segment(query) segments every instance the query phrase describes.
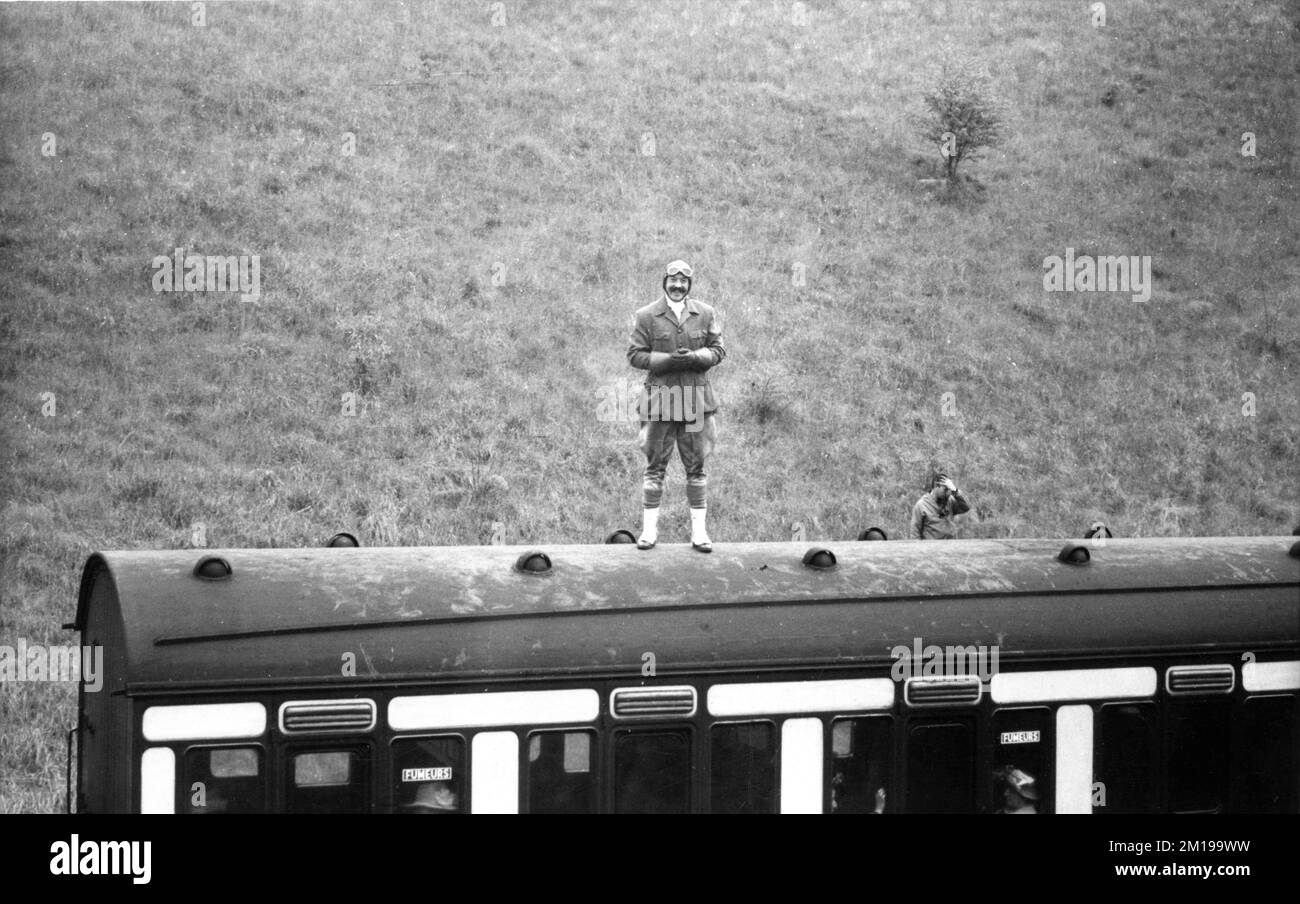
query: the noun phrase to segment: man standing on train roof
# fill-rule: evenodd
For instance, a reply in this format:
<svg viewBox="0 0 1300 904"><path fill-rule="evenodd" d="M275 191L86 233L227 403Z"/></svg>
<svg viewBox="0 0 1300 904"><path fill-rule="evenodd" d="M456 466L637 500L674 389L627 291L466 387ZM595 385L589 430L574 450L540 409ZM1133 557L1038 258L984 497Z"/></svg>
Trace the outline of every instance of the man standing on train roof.
<svg viewBox="0 0 1300 904"><path fill-rule="evenodd" d="M956 539L956 529L951 519L970 510L970 504L943 468L935 468L931 475L928 492L915 503L912 510L911 535L913 539Z"/></svg>
<svg viewBox="0 0 1300 904"><path fill-rule="evenodd" d="M716 439L715 415L718 405L707 372L726 357L714 308L690 296L694 269L685 261L675 260L668 264L662 282L663 294L658 300L635 311L627 356L631 367L648 372L639 403L640 432L639 445L647 460L642 487L643 527L636 546L644 551L655 547L658 537L658 520L665 473L675 445L686 473L686 488L691 517L691 541L694 549L708 554L713 548L706 530L707 486L705 466Z"/></svg>

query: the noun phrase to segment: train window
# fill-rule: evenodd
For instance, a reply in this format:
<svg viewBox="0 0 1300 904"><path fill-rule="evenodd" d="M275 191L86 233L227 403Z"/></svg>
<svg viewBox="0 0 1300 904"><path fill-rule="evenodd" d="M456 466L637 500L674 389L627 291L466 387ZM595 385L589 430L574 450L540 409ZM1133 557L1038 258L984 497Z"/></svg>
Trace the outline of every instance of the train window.
<svg viewBox="0 0 1300 904"><path fill-rule="evenodd" d="M1300 700L1293 696L1275 696L1248 699L1237 713L1239 732L1235 765L1240 776L1234 811L1248 813L1296 813L1300 806L1297 779L1300 768L1297 710Z"/></svg>
<svg viewBox="0 0 1300 904"><path fill-rule="evenodd" d="M528 782L528 811L534 813L589 813L594 811L596 800L594 790L593 733L588 731L544 731L534 733L529 737L527 770Z"/></svg>
<svg viewBox="0 0 1300 904"><path fill-rule="evenodd" d="M710 777L711 785L710 800L712 813L776 813L776 726L768 722L716 724L711 731Z"/></svg>
<svg viewBox="0 0 1300 904"><path fill-rule="evenodd" d="M370 753L368 746L340 749L300 751L291 753L288 760L288 781L286 785L286 810L291 813L368 812L370 794L369 787Z"/></svg>
<svg viewBox="0 0 1300 904"><path fill-rule="evenodd" d="M1000 710L993 715L994 745L992 788L992 812L1003 814L1039 814L1052 812L1050 793L1052 787L1050 734L1051 710L1041 708Z"/></svg>
<svg viewBox="0 0 1300 904"><path fill-rule="evenodd" d="M948 721L911 724L907 740L907 811L921 813L969 813L975 811L975 732L971 721Z"/></svg>
<svg viewBox="0 0 1300 904"><path fill-rule="evenodd" d="M619 813L686 813L690 811L692 766L691 753L691 736L688 729L667 731L622 732L616 737L614 747L615 771L615 811Z"/></svg>
<svg viewBox="0 0 1300 904"><path fill-rule="evenodd" d="M1098 720L1094 775L1097 783L1093 809L1094 814L1129 814L1154 812L1156 808L1156 712L1153 704L1109 704L1102 706Z"/></svg>
<svg viewBox="0 0 1300 904"><path fill-rule="evenodd" d="M399 739L392 742L393 765L393 800L396 812L416 814L451 814L468 812L465 803L465 741L460 735Z"/></svg>
<svg viewBox="0 0 1300 904"><path fill-rule="evenodd" d="M1219 812L1225 803L1228 779L1229 723L1229 700L1224 698L1194 702L1170 704L1168 712L1168 770L1170 809L1176 813L1196 813Z"/></svg>
<svg viewBox="0 0 1300 904"><path fill-rule="evenodd" d="M184 774L180 790L185 797L179 812L194 814L215 814L264 812L266 808L266 783L263 769L264 753L259 747L239 747L235 748L192 748L185 753L183 764Z"/></svg>
<svg viewBox="0 0 1300 904"><path fill-rule="evenodd" d="M873 814L890 812L887 794L892 778L892 719L884 717L841 719L834 721L831 728L831 751L829 812L835 814Z"/></svg>

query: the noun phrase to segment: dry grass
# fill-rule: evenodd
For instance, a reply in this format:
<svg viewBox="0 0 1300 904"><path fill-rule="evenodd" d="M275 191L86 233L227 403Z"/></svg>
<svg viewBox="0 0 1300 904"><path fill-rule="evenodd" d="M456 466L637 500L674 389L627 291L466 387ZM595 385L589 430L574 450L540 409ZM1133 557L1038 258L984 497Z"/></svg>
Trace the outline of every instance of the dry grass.
<svg viewBox="0 0 1300 904"><path fill-rule="evenodd" d="M4 445L0 642L68 642L79 566L94 548L184 547L200 521L212 546L310 546L345 528L372 544L479 544L500 521L507 542L592 542L639 517L634 427L597 421L600 389L622 378L629 312L655 295L661 263L679 255L698 266L697 293L722 312L730 356L716 376L726 406L710 496L714 540L784 539L802 521L810 538L850 538L869 523L901 535L925 460L949 458L977 508L968 536L1074 535L1102 516L1123 536L1289 532L1300 512L1278 481L1299 472L1296 215L1294 30L1280 2L1237 6L1164 0L1108 3L1108 27L1090 28L1087 3L807 2L808 26L793 25L790 4L509 4L499 29L487 4L352 7L208 3L206 28L189 25L189 4L0 7L0 326ZM927 77L923 54L945 37L982 52L1009 113L1007 142L968 170L978 182L955 198L939 197L919 180L938 175L938 155L916 143L907 124ZM61 807L62 732L75 718L71 686L0 684L0 812ZM263 303L242 307L234 296L153 294L148 261L179 246L198 254L259 254ZM1042 260L1071 246L1081 253L1152 255L1157 276L1152 299L1043 293ZM662 533L685 536L684 487L671 470ZM1239 156L1241 132L1257 133L1258 157ZM357 417L339 415L347 391L361 392ZM40 156L44 133L56 134L57 157ZM41 416L45 392L57 397L57 417Z"/></svg>

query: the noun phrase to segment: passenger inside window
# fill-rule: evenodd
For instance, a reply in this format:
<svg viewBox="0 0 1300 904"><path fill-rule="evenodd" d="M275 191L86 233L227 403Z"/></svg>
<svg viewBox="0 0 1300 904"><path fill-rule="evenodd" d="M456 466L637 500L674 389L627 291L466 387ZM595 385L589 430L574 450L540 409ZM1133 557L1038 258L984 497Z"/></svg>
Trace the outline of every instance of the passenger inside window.
<svg viewBox="0 0 1300 904"><path fill-rule="evenodd" d="M842 719L834 722L832 728L832 759L830 789L830 812L834 814L882 814L886 812L887 800L886 787L890 779L892 723L888 718L874 717L861 719Z"/></svg>
<svg viewBox="0 0 1300 904"><path fill-rule="evenodd" d="M995 791L1000 791L1003 805L997 812L1001 814L1036 815L1039 795L1034 777L1012 765L1008 765L994 772Z"/></svg>
<svg viewBox="0 0 1300 904"><path fill-rule="evenodd" d="M393 802L396 812L416 814L440 814L465 812L464 740L457 735L427 738L397 739L392 746L394 770Z"/></svg>
<svg viewBox="0 0 1300 904"><path fill-rule="evenodd" d="M419 785L412 801L402 806L402 812L421 814L430 814L453 813L458 810L458 801L456 793L447 782L438 781Z"/></svg>

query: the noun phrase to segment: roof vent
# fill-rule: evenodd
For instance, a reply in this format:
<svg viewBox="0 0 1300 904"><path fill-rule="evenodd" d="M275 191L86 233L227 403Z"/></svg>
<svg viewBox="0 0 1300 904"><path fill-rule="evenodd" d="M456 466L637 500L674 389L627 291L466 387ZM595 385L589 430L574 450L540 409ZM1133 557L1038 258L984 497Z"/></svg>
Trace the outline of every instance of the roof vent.
<svg viewBox="0 0 1300 904"><path fill-rule="evenodd" d="M629 531L624 529L620 529L613 532L607 536L604 542L607 544L634 544L636 540L635 536Z"/></svg>
<svg viewBox="0 0 1300 904"><path fill-rule="evenodd" d="M326 544L327 548L359 547L360 545L356 537L349 533L341 532L334 535Z"/></svg>
<svg viewBox="0 0 1300 904"><path fill-rule="evenodd" d="M1089 563L1090 559L1089 549L1085 546L1073 543L1068 543L1062 548L1057 557L1061 562L1074 565L1084 565Z"/></svg>
<svg viewBox="0 0 1300 904"><path fill-rule="evenodd" d="M376 723L376 704L372 699L353 700L295 701L284 703L279 710L279 724L281 732L285 734L363 732L373 729Z"/></svg>
<svg viewBox="0 0 1300 904"><path fill-rule="evenodd" d="M963 676L922 678L908 678L904 686L904 701L909 706L954 705L976 705L981 698L982 686L979 675Z"/></svg>
<svg viewBox="0 0 1300 904"><path fill-rule="evenodd" d="M695 714L697 706L696 688L689 686L657 688L620 688L611 692L610 712L617 718L644 718L689 717Z"/></svg>
<svg viewBox="0 0 1300 904"><path fill-rule="evenodd" d="M1235 686L1235 669L1232 664L1191 666L1172 667L1167 669L1165 679L1166 691L1172 695L1190 695L1227 694L1232 692Z"/></svg>
<svg viewBox="0 0 1300 904"><path fill-rule="evenodd" d="M547 575L552 573L552 564L549 556L539 550L530 550L519 556L514 566L517 571L527 574Z"/></svg>
<svg viewBox="0 0 1300 904"><path fill-rule="evenodd" d="M220 581L229 579L232 575L233 571L228 561L218 556L207 556L197 561L192 574L199 579L210 581Z"/></svg>
<svg viewBox="0 0 1300 904"><path fill-rule="evenodd" d="M805 566L818 570L829 570L835 567L837 563L834 553L827 549L821 548L811 548L804 554L802 562Z"/></svg>

